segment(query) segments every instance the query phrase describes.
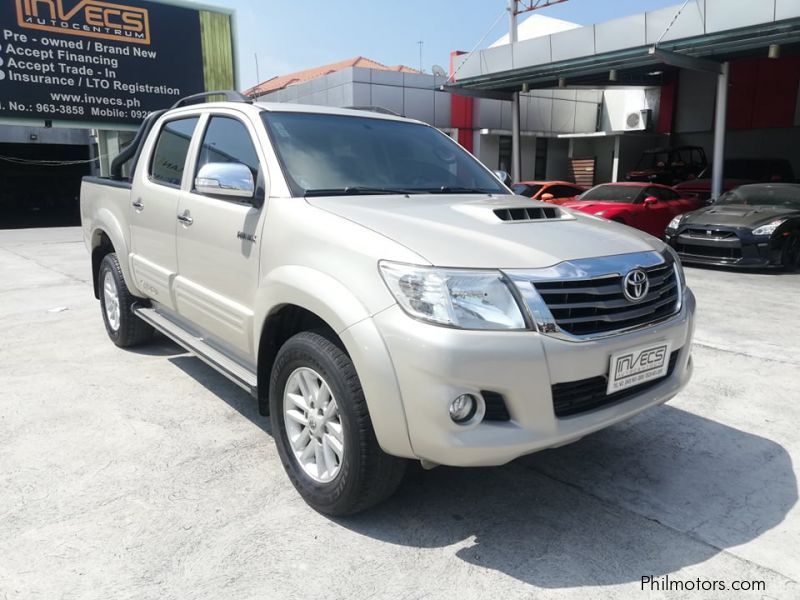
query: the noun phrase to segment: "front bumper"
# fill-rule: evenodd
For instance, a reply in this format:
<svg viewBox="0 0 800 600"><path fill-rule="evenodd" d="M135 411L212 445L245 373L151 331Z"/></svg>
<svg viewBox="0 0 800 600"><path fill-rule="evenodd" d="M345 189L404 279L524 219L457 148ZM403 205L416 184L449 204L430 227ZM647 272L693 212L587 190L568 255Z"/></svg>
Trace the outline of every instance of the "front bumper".
<svg viewBox="0 0 800 600"><path fill-rule="evenodd" d="M517 332L467 331L429 325L410 318L396 305L374 316L374 322L382 336L391 357L402 398L412 449L417 457L434 463L455 466L483 466L504 464L522 455L572 442L588 434L629 418L650 407L666 402L683 388L691 376L691 347L695 299L688 289L681 311L669 320L634 332L595 340L568 341L529 331ZM608 375L610 355L617 351L668 340L678 353L674 369L663 381L623 400L559 419L555 414L552 385ZM453 423L448 414L449 403L457 396L466 393L487 397L486 392L502 396L510 420L486 420L465 426Z"/></svg>
<svg viewBox="0 0 800 600"><path fill-rule="evenodd" d="M713 226L698 226L693 228L685 227L672 234L666 235L665 239L668 244L675 249L683 263L688 263L749 268L762 268L780 265L780 251L775 249L768 236L753 237L751 230L741 228Z"/></svg>

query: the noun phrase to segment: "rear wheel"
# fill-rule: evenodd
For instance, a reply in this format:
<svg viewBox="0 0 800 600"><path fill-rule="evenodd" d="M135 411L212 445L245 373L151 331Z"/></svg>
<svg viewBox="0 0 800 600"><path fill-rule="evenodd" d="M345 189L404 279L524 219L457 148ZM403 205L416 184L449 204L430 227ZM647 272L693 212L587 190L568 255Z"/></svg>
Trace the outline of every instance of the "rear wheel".
<svg viewBox="0 0 800 600"><path fill-rule="evenodd" d="M153 329L133 313L133 307L136 302L142 300L132 295L124 281L118 259L115 253L109 253L102 259L98 275L98 288L100 292L101 311L106 330L111 340L119 347L130 347L149 341L153 335Z"/></svg>
<svg viewBox="0 0 800 600"><path fill-rule="evenodd" d="M788 271L796 271L800 269L800 234L794 233L785 239L781 256L781 264L784 269Z"/></svg>
<svg viewBox="0 0 800 600"><path fill-rule="evenodd" d="M340 516L352 514L365 510L390 496L401 482L407 461L383 453L377 442L361 386L352 361L337 345L318 333L304 332L291 337L280 349L272 370L269 395L274 439L283 465L292 483L306 502L319 512Z"/></svg>

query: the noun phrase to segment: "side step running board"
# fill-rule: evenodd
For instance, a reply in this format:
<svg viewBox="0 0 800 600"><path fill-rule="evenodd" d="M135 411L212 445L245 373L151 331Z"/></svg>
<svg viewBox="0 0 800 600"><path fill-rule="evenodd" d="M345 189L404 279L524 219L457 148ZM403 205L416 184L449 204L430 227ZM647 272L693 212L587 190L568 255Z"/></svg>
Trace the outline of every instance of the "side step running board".
<svg viewBox="0 0 800 600"><path fill-rule="evenodd" d="M251 371L209 345L202 339L192 335L170 320L152 308L137 307L133 309L136 315L157 330L193 354L223 375L247 391L253 396L257 398L257 375Z"/></svg>

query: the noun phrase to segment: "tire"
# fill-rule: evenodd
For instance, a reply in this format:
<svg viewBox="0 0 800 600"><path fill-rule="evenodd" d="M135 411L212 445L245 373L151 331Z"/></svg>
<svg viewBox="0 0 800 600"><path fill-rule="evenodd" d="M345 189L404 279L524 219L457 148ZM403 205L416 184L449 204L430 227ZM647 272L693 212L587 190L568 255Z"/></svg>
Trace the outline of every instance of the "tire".
<svg viewBox="0 0 800 600"><path fill-rule="evenodd" d="M781 265L784 270L790 272L794 272L800 269L800 234L794 233L786 238L784 242L781 254Z"/></svg>
<svg viewBox="0 0 800 600"><path fill-rule="evenodd" d="M394 493L402 480L407 460L388 455L381 450L375 435L361 385L351 360L337 345L316 332L303 332L292 337L279 349L271 374L269 396L272 431L280 458L291 481L304 500L317 511L331 516L347 516L363 511L386 499ZM300 463L303 449L315 455L307 457L305 466ZM310 404L315 397L318 401L311 410ZM328 397L323 386L331 393Z"/></svg>
<svg viewBox="0 0 800 600"><path fill-rule="evenodd" d="M101 312L104 324L109 337L117 346L122 348L135 346L152 340L154 329L133 313L133 304L144 301L132 295L124 281L118 259L115 253L109 253L102 259L98 274L98 289L100 293Z"/></svg>

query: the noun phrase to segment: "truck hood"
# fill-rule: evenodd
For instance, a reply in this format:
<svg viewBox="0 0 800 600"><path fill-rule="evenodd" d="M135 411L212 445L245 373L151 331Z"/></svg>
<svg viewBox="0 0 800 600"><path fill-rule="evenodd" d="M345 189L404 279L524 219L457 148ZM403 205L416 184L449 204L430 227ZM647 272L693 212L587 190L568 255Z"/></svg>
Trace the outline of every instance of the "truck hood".
<svg viewBox="0 0 800 600"><path fill-rule="evenodd" d="M693 225L716 225L754 228L771 222L779 218L799 215L800 211L784 206L756 206L734 205L715 205L687 214L680 226Z"/></svg>
<svg viewBox="0 0 800 600"><path fill-rule="evenodd" d="M382 196L317 197L305 199L309 204L364 226L408 248L436 266L471 268L541 268L569 260L664 249L663 243L648 235L609 221L541 202L517 196L435 195ZM534 220L503 220L495 211L505 214L504 209L537 209L541 207L556 213L558 218Z"/></svg>

